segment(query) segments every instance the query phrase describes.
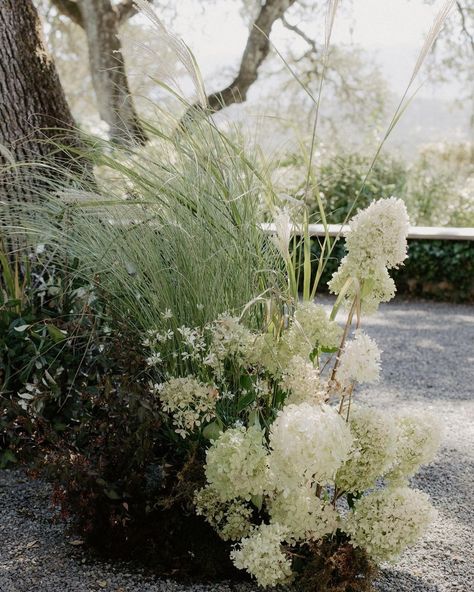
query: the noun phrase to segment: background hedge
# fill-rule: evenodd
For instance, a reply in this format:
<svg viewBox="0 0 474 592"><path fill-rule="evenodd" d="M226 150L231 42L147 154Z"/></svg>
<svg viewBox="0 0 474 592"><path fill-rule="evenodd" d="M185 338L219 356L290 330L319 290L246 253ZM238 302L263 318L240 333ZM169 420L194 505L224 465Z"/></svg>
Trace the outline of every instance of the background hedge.
<svg viewBox="0 0 474 592"><path fill-rule="evenodd" d="M400 269L394 270L391 274L397 284L397 293L410 296L427 298L452 302L474 302L474 241L456 240L409 239L408 244L408 258ZM335 246L331 258L326 267L321 282L321 289L326 291L328 282L345 253L344 241L340 240ZM315 260L320 252L318 240L314 239L312 249Z"/></svg>

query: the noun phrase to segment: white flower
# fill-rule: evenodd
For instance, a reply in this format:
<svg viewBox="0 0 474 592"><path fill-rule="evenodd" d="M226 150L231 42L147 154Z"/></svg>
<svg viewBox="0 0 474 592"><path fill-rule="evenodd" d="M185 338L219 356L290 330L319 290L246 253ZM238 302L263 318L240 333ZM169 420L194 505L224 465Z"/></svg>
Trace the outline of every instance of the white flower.
<svg viewBox="0 0 474 592"><path fill-rule="evenodd" d="M276 234L272 236L272 240L277 247L284 259L287 260L290 258L289 250L289 246L291 238L291 220L290 215L287 209L278 209L274 221L276 232Z"/></svg>
<svg viewBox="0 0 474 592"><path fill-rule="evenodd" d="M336 378L342 386L349 386L352 382L367 383L375 382L379 380L380 370L380 361L381 353L375 341L360 330L356 330L354 339L346 343L340 355L339 365L336 372Z"/></svg>
<svg viewBox="0 0 474 592"><path fill-rule="evenodd" d="M377 267L383 266L389 269L399 266L407 257L407 237L409 226L408 214L404 201L393 197L372 202L368 207L355 215L349 223L349 231L346 238L346 245L350 258L363 269L366 265Z"/></svg>
<svg viewBox="0 0 474 592"><path fill-rule="evenodd" d="M226 541L231 540L235 541L250 534L254 527L251 522L252 512L252 508L247 504L241 500L236 499L228 501L223 501L216 490L212 487L208 485L197 492L194 499L197 515L201 515L205 517L207 521L216 531L222 539Z"/></svg>
<svg viewBox="0 0 474 592"><path fill-rule="evenodd" d="M387 269L398 267L405 259L407 255L407 237L409 222L405 205L402 200L392 197L374 202L367 208L356 215L349 224L349 232L346 238L347 255L344 257L338 270L328 284L331 291L338 295L350 277L354 280L353 284L347 292L344 298L345 302L352 302L356 293L355 282L360 292L363 308L366 313L374 312L377 308L379 303L390 300L395 292L395 286L388 273Z"/></svg>
<svg viewBox="0 0 474 592"><path fill-rule="evenodd" d="M397 418L398 432L398 436L394 467L388 474L387 478L394 482L400 482L415 474L421 465L427 464L431 462L435 456L440 444L442 435L442 429L439 420L435 417L429 414L400 414Z"/></svg>
<svg viewBox="0 0 474 592"><path fill-rule="evenodd" d="M349 424L357 449L351 457L338 471L336 478L337 487L350 492L362 492L374 486L378 478L386 474L394 462L396 449L398 430L396 423L392 415L368 407L352 406Z"/></svg>
<svg viewBox="0 0 474 592"><path fill-rule="evenodd" d="M184 438L195 429L212 420L215 416L215 407L219 394L215 387L202 383L193 377L189 376L180 378L172 378L161 384L154 387L160 399L164 411L172 414L175 431Z"/></svg>
<svg viewBox="0 0 474 592"><path fill-rule="evenodd" d="M356 501L353 511L349 513L344 529L350 535L353 545L364 548L373 559L379 561L387 561L394 560L406 547L415 543L427 527L435 519L436 512L429 502L429 497L423 492L405 487L389 488L369 494Z"/></svg>
<svg viewBox="0 0 474 592"><path fill-rule="evenodd" d="M226 314L221 314L211 327L211 334L212 338L210 355L221 362L227 358L232 357L242 362L246 360L249 351L256 337L241 323L237 317L233 317Z"/></svg>
<svg viewBox="0 0 474 592"><path fill-rule="evenodd" d="M300 356L293 356L290 360L282 375L281 384L282 388L288 392L287 404L298 404L304 402L319 404L324 402L326 395L322 387L318 370L314 366L312 362L304 359Z"/></svg>
<svg viewBox="0 0 474 592"><path fill-rule="evenodd" d="M316 496L314 489L301 487L292 491L286 496L277 493L269 503L269 512L272 522L282 525L286 531L285 540L291 543L299 541L315 541L328 534L332 533L337 529L339 522L339 515L330 503L324 502Z"/></svg>
<svg viewBox="0 0 474 592"><path fill-rule="evenodd" d="M146 361L148 366L156 366L162 362L162 358L161 353L157 352L148 357Z"/></svg>
<svg viewBox="0 0 474 592"><path fill-rule="evenodd" d="M171 310L168 308L163 312L161 314L162 318L165 319L169 320L169 319L173 318L173 314Z"/></svg>
<svg viewBox="0 0 474 592"><path fill-rule="evenodd" d="M218 493L224 502L239 497L249 501L250 497L263 494L267 479L267 451L263 444L263 433L258 427L252 426L247 429L243 426L225 430L207 451L205 471L207 480Z"/></svg>
<svg viewBox="0 0 474 592"><path fill-rule="evenodd" d="M271 484L287 493L297 488L313 483L325 484L332 481L338 468L348 459L353 445L353 439L346 423L336 410L326 405L319 406L302 403L303 404L285 406L272 425L270 433L270 444L271 452L269 460Z"/></svg>
<svg viewBox="0 0 474 592"><path fill-rule="evenodd" d="M239 569L243 569L255 577L259 585L263 587L271 587L289 582L292 578L291 561L282 549L282 542L286 533L278 524L267 525L263 524L248 537L241 540L240 547L231 552L231 558L235 566Z"/></svg>
<svg viewBox="0 0 474 592"><path fill-rule="evenodd" d="M339 294L349 278L354 278L362 289L360 292L353 283L345 294L344 301L346 306L354 301L355 296L360 295L362 306L362 312L367 315L376 312L380 303L390 301L395 296L396 288L394 281L389 275L386 267L381 266L375 267L368 267L362 270L351 266L351 262L346 255L342 260L338 270L333 274L332 279L328 282L328 286L331 292L335 294Z"/></svg>
<svg viewBox="0 0 474 592"><path fill-rule="evenodd" d="M302 302L297 305L291 325L289 329L283 333L281 349L288 352L287 356L299 355L308 360L310 355L316 347L332 349L338 347L342 334L342 330L336 322L330 321L324 308L320 305L315 304L314 302L307 301Z"/></svg>

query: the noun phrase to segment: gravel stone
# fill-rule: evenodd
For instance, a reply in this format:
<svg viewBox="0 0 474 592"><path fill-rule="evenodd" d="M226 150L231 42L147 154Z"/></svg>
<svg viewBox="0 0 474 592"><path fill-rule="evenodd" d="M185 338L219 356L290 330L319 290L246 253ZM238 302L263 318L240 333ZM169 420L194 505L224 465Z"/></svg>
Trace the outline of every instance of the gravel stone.
<svg viewBox="0 0 474 592"><path fill-rule="evenodd" d="M383 375L380 384L356 392L356 399L387 411L410 410L434 412L443 419L445 426L442 448L435 462L421 471L413 480L412 485L429 493L439 513L438 518L420 542L406 552L396 564L383 566L375 588L380 592L474 592L474 514L472 500L474 479L474 306L438 303L396 301L382 307L379 313L364 320L363 327L378 343L383 352ZM21 470L0 470L0 592L209 592L254 592L259 588L246 584L184 585L150 576L134 564L98 562L83 546L73 544L77 539L62 522L55 520L50 501L51 489L43 482L29 480ZM322 302L328 306L331 300L324 298Z"/></svg>

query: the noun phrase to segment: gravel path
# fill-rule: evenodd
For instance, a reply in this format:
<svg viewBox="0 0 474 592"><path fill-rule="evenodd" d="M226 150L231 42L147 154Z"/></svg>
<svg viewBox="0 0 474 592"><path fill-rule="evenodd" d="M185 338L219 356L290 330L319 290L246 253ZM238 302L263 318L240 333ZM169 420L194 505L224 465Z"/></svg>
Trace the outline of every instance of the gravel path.
<svg viewBox="0 0 474 592"><path fill-rule="evenodd" d="M364 324L370 334L375 337L384 353L384 381L378 386L359 394L359 400L390 410L411 409L434 412L443 418L446 428L442 449L435 463L421 471L414 481L415 486L430 493L440 517L420 543L405 553L397 564L383 569L377 585L379 592L474 592L474 455L474 307L433 303L394 302L384 307ZM184 592L192 589L171 582L151 579L134 567L122 564L98 563L65 532L62 524L53 522L49 506L49 490L44 484L27 480L20 471L2 471L0 475L0 592L90 592L100 590L112 592ZM254 592L255 587L222 584L209 587L193 586L193 592Z"/></svg>

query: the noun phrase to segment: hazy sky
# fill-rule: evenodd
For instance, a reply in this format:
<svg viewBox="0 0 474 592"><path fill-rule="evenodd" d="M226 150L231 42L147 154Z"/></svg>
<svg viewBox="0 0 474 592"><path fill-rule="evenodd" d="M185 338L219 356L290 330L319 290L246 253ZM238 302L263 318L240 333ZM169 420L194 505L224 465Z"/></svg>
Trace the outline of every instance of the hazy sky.
<svg viewBox="0 0 474 592"><path fill-rule="evenodd" d="M352 5L351 17L347 17L342 10L337 17L333 37L334 41L340 43L355 42L375 56L395 91L401 91L405 85L417 56L417 52L421 46L437 11L444 0L439 0L432 5L427 5L421 0L353 0ZM248 32L239 14L240 0L218 1L211 7L207 6L205 17L196 14L191 0L182 0L175 29L191 47L196 56L205 77L209 77L221 68L239 64ZM272 40L276 46L284 43L284 37L289 34L278 22L273 29ZM433 90L425 87L421 95L432 96ZM303 24L306 31L311 31L311 21ZM447 96L451 95L449 87L441 91Z"/></svg>

